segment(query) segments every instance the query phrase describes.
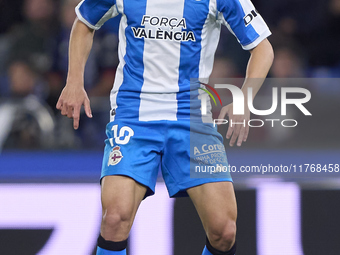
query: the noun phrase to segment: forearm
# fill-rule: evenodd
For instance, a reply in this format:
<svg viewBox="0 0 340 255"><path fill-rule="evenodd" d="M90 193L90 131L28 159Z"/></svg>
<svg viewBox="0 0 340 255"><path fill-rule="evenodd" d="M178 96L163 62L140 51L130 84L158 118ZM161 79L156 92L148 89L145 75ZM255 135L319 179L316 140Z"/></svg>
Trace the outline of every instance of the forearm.
<svg viewBox="0 0 340 255"><path fill-rule="evenodd" d="M251 53L247 68L245 81L242 90L245 96L248 94L248 88L251 87L253 91L252 98L254 98L261 87L268 73L273 61L274 55L273 50L271 45L267 39L265 39L256 47L250 51Z"/></svg>
<svg viewBox="0 0 340 255"><path fill-rule="evenodd" d="M94 30L92 30L83 23L77 19L76 19L73 25L70 37L69 50L69 63L67 79L67 84L71 83L72 84L83 84L84 74L85 65L92 47L93 40Z"/></svg>

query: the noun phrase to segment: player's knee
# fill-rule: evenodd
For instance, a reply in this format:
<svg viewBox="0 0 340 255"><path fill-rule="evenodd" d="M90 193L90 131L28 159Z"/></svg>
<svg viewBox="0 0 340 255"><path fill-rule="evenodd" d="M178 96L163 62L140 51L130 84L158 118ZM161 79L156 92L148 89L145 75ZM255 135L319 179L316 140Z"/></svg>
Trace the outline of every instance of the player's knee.
<svg viewBox="0 0 340 255"><path fill-rule="evenodd" d="M213 247L219 250L224 251L229 250L233 245L235 241L236 235L236 222L232 220L228 220L225 224L221 224L213 226L207 234L210 242Z"/></svg>
<svg viewBox="0 0 340 255"><path fill-rule="evenodd" d="M110 226L114 227L118 225L127 224L127 226L130 222L133 214L125 210L105 210L103 215L103 219L102 219L104 224Z"/></svg>
<svg viewBox="0 0 340 255"><path fill-rule="evenodd" d="M132 224L132 214L127 211L119 210L105 210L103 214L102 221L102 230L104 235L109 236L117 236L121 237L118 239L123 239L128 237Z"/></svg>

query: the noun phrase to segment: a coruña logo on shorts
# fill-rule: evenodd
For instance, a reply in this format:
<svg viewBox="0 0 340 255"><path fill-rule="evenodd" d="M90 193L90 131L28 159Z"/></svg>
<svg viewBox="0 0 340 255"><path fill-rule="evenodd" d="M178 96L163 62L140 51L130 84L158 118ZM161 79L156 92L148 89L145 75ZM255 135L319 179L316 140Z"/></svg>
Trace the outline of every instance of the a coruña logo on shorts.
<svg viewBox="0 0 340 255"><path fill-rule="evenodd" d="M108 162L108 166L113 165L115 165L119 163L123 157L122 152L121 154L120 148L119 146L115 146L112 150L110 154Z"/></svg>

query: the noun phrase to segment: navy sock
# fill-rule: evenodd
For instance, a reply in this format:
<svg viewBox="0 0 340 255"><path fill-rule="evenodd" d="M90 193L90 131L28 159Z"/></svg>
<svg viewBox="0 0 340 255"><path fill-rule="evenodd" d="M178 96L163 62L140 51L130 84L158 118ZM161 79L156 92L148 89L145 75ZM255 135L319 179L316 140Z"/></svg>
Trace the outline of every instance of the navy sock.
<svg viewBox="0 0 340 255"><path fill-rule="evenodd" d="M126 249L127 245L127 240L122 241L118 242L108 241L104 239L100 234L97 241L98 248L99 247L103 249L110 251L121 251L125 249Z"/></svg>
<svg viewBox="0 0 340 255"><path fill-rule="evenodd" d="M224 252L219 250L218 250L211 245L207 237L206 240L206 247L205 247L202 255L235 255L236 249L236 241L230 250Z"/></svg>

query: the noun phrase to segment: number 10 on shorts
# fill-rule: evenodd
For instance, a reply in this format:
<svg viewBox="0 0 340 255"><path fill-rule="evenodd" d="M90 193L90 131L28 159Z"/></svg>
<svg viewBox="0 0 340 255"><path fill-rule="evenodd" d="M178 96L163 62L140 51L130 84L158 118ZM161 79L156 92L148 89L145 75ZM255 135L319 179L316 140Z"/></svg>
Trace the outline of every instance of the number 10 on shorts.
<svg viewBox="0 0 340 255"><path fill-rule="evenodd" d="M110 138L109 141L112 147L114 146L114 141L115 143L116 144L123 145L127 144L130 140L130 139L134 134L134 132L130 127L126 126L121 127L118 131L118 125L113 125L111 131L113 131L113 138Z"/></svg>

